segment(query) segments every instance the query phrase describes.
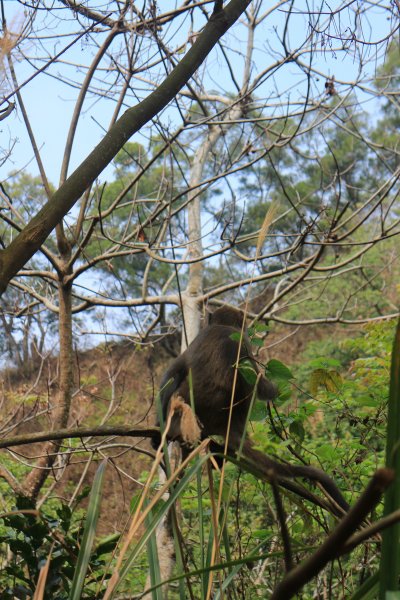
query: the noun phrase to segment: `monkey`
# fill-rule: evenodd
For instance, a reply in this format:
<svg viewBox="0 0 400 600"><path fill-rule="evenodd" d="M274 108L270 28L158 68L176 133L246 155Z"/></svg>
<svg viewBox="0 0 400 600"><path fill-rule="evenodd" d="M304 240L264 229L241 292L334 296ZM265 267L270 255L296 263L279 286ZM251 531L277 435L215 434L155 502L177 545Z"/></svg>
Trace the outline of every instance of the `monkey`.
<svg viewBox="0 0 400 600"><path fill-rule="evenodd" d="M160 398L163 422L166 422L170 399L174 394L180 397L190 405L190 390L192 386L196 416L202 426L202 439L215 435L223 437L227 443L227 454L234 457L242 445L241 454L246 462L251 463L269 479L273 476L283 486L285 480L302 477L318 482L342 510L347 511L349 506L334 482L325 472L316 467L304 465L293 465L277 462L262 452L255 449L245 431L248 413L254 392L254 386L247 381L239 369L235 380L235 366L239 357L239 362L245 359L249 361L257 375L256 394L259 399L271 402L278 394L277 386L262 374L252 352L250 340L245 332L240 343L237 335L242 329L244 314L239 310L225 305L217 309L210 315L209 324L203 328L184 352L169 366L162 379L160 389ZM179 419L172 419L167 439L179 439ZM212 450L224 454L224 446L213 443ZM159 440L153 439L153 447L158 448ZM284 487L293 489L289 484Z"/></svg>
<svg viewBox="0 0 400 600"><path fill-rule="evenodd" d="M231 337L242 330L243 314L238 310L228 306L224 306L210 314L209 323L197 336L185 351L170 365L162 379L160 389L160 396L163 418L165 423L170 398L175 393L190 404L189 370L191 373L196 415L203 426L204 437L211 435L221 435L225 438L234 378L234 366L238 358L239 341ZM253 387L238 373L233 402L232 418L233 424L232 431L242 432L253 393ZM261 375L257 385L257 395L260 399L271 400L277 396L277 387ZM248 337L244 335L241 346L239 360L248 359L258 374L258 367L253 355Z"/></svg>

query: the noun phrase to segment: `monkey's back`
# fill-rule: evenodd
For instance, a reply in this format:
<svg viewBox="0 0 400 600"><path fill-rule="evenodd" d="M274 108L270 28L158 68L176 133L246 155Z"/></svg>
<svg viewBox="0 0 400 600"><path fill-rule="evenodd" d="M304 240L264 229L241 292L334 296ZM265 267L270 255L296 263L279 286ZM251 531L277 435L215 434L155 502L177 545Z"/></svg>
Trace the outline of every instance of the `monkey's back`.
<svg viewBox="0 0 400 600"><path fill-rule="evenodd" d="M216 324L208 327L199 333L182 356L188 373L191 372L195 407L196 413L208 435L213 434L225 435L234 382L235 365L238 357L239 342L231 338L233 334L238 335L238 328ZM239 373L235 384L233 415L237 431L238 423L245 423L248 408L252 392L251 387ZM187 377L179 387L177 391L186 401L190 403L190 389ZM240 358L247 356L247 343L244 338L241 345Z"/></svg>

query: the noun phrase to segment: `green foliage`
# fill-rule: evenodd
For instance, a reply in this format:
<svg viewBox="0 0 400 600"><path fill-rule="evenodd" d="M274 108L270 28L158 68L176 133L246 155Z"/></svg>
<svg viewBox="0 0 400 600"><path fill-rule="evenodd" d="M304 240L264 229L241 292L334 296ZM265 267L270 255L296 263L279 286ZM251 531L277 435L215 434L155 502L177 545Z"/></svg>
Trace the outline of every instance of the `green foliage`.
<svg viewBox="0 0 400 600"><path fill-rule="evenodd" d="M239 371L244 380L251 386L255 386L257 379L257 373L252 363L249 359L245 359L240 361L239 367Z"/></svg>
<svg viewBox="0 0 400 600"><path fill-rule="evenodd" d="M299 465L299 458L321 467L333 476L349 501L353 502L365 486L375 468L383 463L386 432L386 410L391 347L394 325L388 321L369 325L352 332L351 337L342 338L329 332L329 339L311 342L303 353L301 365L287 365L273 358L267 365L265 374L279 385L281 394L268 413L263 402L255 402L249 428L255 446L269 455ZM213 472L215 497L221 491L221 501L219 551L214 577L216 598L222 588L233 597L251 600L258 595L268 597L271 588L283 572L282 550L274 502L269 485L229 463L225 468L223 482L220 489L220 472ZM116 593L136 594L143 591L148 565L152 566L154 583L160 582L154 544L151 540L160 519L174 500L179 498L182 514L179 525L183 542L183 565L174 571L171 598L182 597L178 587L186 589L185 568L189 571L194 598L204 598L210 576L212 551L214 542L213 515L218 501L210 495L208 473L201 467L206 457L188 468L169 501L158 501L149 516L145 530L134 540L121 569L122 580ZM4 559L8 548L15 553L0 576L1 590L11 598L19 585L32 593L40 570L54 543L48 580L47 599L66 599L71 591L71 582L83 540L80 513L57 501L46 502L38 518L20 513L4 523L1 535ZM321 510L283 490L281 494L286 511L288 532L296 559L300 561L321 544L333 522L329 516L321 520ZM304 590L304 599L323 589L328 598L348 597L357 590L363 564L363 580L378 567L378 554L372 544L356 549L350 557L330 566L331 593L326 590L323 578L311 582ZM89 559L90 573L85 583L82 599L96 598L98 579L106 572L104 560L115 545L117 537L107 537L99 543ZM252 365L246 362L241 367L254 384L255 373ZM138 505L136 496L132 502L132 511ZM264 576L256 579L263 564ZM379 506L372 518L382 514ZM144 553L148 542L150 551L146 558ZM157 492L157 487L151 486L150 494Z"/></svg>
<svg viewBox="0 0 400 600"><path fill-rule="evenodd" d="M299 381L305 392L301 406L314 408L314 417L310 417L307 439L307 450L318 457L328 472L335 472L339 481L341 472L346 473L352 484L351 495L356 496L376 468L384 463L383 455L386 435L386 408L388 396L388 380L391 346L393 334L393 323L382 322L366 326L356 336L335 341L331 336L328 351L325 340L311 343L304 356L312 354L313 358L303 364L299 372L301 376ZM338 359L339 355L342 359L342 366ZM343 482L344 487L349 485Z"/></svg>
<svg viewBox="0 0 400 600"><path fill-rule="evenodd" d="M265 373L267 378L274 382L278 388L278 397L275 402L281 404L289 400L292 393L290 382L293 378L293 375L288 367L280 361L272 358L267 364Z"/></svg>
<svg viewBox="0 0 400 600"><path fill-rule="evenodd" d="M72 582L77 569L77 563L81 548L86 547L83 541L83 531L81 526L83 510L72 510L69 505L59 500L50 500L36 515L26 511L35 511L35 506L29 499L20 496L15 498L14 512L5 514L0 517L4 524L1 530L0 541L2 568L0 572L0 594L3 599L31 598L35 590L40 571L49 557L51 557L49 571L46 579L45 600L66 600L70 597ZM97 583L103 576L108 578L109 574L105 568L109 560L109 555L114 549L119 537L119 535L101 539L90 555L90 573L84 590L80 596L84 600L93 600L98 597L96 591ZM88 487L76 501L81 502L90 492Z"/></svg>
<svg viewBox="0 0 400 600"><path fill-rule="evenodd" d="M266 373L270 379L275 380L279 380L288 381L293 379L293 375L290 370L285 364L280 361L275 359L271 359L268 363L266 369Z"/></svg>

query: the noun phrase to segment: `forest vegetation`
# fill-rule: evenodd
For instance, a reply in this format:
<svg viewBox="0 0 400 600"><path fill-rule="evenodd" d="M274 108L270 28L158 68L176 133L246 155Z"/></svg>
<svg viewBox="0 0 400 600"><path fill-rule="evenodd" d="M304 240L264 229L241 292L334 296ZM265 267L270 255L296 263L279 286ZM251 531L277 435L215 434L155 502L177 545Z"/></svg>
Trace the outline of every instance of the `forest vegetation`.
<svg viewBox="0 0 400 600"><path fill-rule="evenodd" d="M320 3L282 0L272 4L257 0L157 2L125 0L20 0L0 3L1 144L0 149L0 378L0 597L8 600L181 599L392 599L400 597L400 407L399 246L400 5L398 1ZM284 464L317 466L333 479L351 508L344 512L319 484L302 478L287 482L273 471L267 474L239 452L223 459L208 439L198 440L183 463L179 443L167 443L165 428L161 446L154 451L160 382L168 366L195 339L214 310L225 305L239 308L246 317L245 328L232 338L240 345L247 335L261 373L277 386L277 399L266 403L253 396L246 427L255 449ZM256 389L254 364L237 360L232 368Z"/></svg>

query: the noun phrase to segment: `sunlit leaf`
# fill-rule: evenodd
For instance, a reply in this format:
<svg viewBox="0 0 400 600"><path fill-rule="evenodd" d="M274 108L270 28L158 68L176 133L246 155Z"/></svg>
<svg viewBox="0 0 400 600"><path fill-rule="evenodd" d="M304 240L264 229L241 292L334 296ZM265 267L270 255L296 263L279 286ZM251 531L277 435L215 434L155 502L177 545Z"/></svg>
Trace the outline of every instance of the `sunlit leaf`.
<svg viewBox="0 0 400 600"><path fill-rule="evenodd" d="M282 362L276 359L272 359L267 363L266 372L268 377L273 378L287 380L294 379L293 375L289 368Z"/></svg>

